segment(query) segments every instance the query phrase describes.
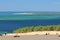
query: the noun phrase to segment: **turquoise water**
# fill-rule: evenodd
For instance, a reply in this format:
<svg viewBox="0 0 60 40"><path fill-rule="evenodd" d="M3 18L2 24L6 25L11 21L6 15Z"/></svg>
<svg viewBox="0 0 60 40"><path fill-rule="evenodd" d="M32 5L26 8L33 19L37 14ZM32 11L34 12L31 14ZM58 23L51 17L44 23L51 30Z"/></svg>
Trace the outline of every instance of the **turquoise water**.
<svg viewBox="0 0 60 40"><path fill-rule="evenodd" d="M60 17L60 13L58 11L57 13L53 12L46 12L48 13L44 12L34 13L20 13L16 12L18 13L12 12L8 12L4 13L0 12L0 20L25 20L38 19L59 19Z"/></svg>

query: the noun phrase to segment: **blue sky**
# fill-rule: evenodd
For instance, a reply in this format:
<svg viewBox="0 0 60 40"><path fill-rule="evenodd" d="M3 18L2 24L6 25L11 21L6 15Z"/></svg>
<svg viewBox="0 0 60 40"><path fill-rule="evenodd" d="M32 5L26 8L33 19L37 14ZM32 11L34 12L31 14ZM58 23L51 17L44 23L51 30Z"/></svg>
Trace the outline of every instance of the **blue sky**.
<svg viewBox="0 0 60 40"><path fill-rule="evenodd" d="M60 0L0 0L0 11L60 11Z"/></svg>

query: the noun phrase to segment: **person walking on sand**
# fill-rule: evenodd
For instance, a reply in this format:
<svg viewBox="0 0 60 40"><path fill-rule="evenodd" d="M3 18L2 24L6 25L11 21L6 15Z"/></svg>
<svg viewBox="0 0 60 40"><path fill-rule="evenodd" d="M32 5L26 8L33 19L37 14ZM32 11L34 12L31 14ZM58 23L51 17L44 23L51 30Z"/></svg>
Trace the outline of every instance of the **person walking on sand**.
<svg viewBox="0 0 60 40"><path fill-rule="evenodd" d="M7 33L8 32L5 32L5 37Z"/></svg>

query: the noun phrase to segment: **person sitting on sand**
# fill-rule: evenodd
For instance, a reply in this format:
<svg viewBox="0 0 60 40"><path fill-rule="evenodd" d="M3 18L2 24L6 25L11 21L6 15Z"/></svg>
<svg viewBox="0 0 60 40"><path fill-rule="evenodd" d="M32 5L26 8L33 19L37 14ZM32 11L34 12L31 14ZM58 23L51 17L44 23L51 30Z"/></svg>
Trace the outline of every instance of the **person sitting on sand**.
<svg viewBox="0 0 60 40"><path fill-rule="evenodd" d="M48 35L48 33L45 34Z"/></svg>
<svg viewBox="0 0 60 40"><path fill-rule="evenodd" d="M46 35L49 35L49 33L46 33Z"/></svg>

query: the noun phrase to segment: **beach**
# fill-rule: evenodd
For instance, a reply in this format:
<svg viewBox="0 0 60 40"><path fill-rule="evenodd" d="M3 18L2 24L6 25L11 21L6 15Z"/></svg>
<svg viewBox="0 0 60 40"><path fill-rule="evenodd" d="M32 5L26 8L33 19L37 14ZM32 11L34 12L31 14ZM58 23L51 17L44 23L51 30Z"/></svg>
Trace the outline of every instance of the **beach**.
<svg viewBox="0 0 60 40"><path fill-rule="evenodd" d="M47 33L50 35L54 35L59 34L60 36L60 31L35 31L37 32L33 32L23 33L13 33L7 34L7 36L11 36L18 35L37 35L35 34L41 35L45 35Z"/></svg>
<svg viewBox="0 0 60 40"><path fill-rule="evenodd" d="M57 35L60 35L60 31L43 31L41 32L36 32L24 33L18 33L8 34L5 36L6 35L0 36L0 40L60 40L60 37ZM20 36L18 37L13 37L16 35ZM47 36L46 33L49 33ZM56 34L57 33L59 34Z"/></svg>
<svg viewBox="0 0 60 40"><path fill-rule="evenodd" d="M60 36L59 38L57 35L20 35L20 37L16 37L10 36L4 36L0 37L0 40L60 40Z"/></svg>

